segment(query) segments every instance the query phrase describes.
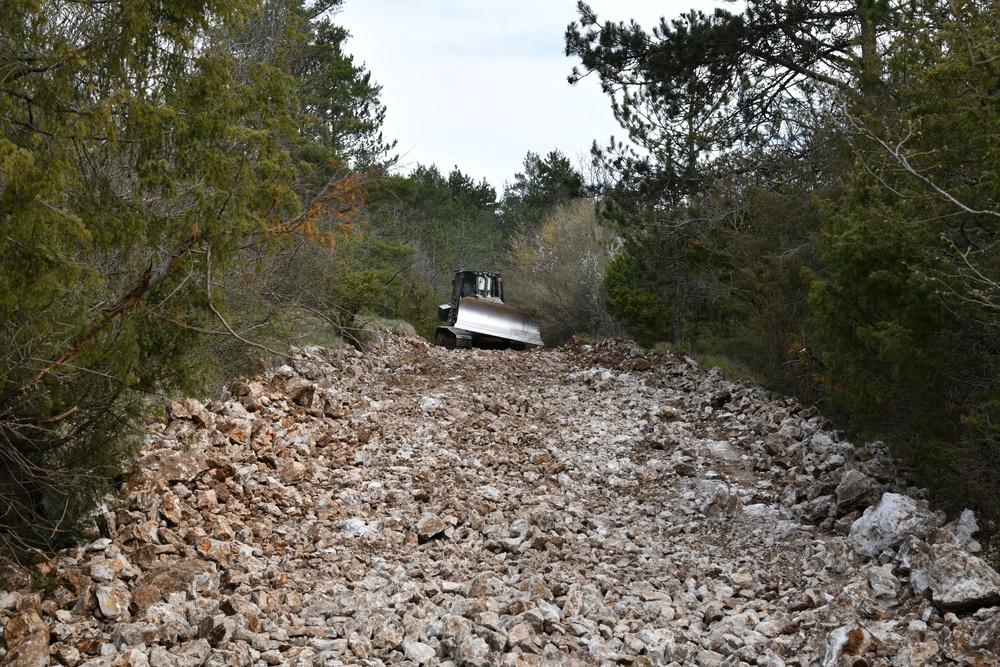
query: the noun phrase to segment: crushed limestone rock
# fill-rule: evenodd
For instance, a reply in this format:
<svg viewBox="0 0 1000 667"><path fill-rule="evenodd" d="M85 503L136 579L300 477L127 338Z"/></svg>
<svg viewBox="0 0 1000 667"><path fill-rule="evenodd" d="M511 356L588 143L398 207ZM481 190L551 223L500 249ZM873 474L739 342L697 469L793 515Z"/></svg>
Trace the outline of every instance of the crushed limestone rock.
<svg viewBox="0 0 1000 667"><path fill-rule="evenodd" d="M952 525L930 510L879 442L860 446L843 440L813 408L721 377L682 355L653 352L622 340L526 352L446 350L413 338L390 338L372 352L307 348L277 370L234 383L220 400L174 402L165 422L150 424L139 466L100 519L103 537L33 566L59 584L46 592L0 591L0 657L5 665L129 666L402 665L703 665L751 666L970 664L999 666L1000 578L984 560L974 556L976 523L970 512Z"/></svg>

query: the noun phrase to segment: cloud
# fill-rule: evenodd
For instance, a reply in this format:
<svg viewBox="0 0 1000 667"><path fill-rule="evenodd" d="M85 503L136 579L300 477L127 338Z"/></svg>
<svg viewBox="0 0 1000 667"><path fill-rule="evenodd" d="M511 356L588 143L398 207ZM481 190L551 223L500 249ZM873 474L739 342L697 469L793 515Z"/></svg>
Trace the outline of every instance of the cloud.
<svg viewBox="0 0 1000 667"><path fill-rule="evenodd" d="M484 177L499 191L521 168L527 151L543 154L558 148L571 159L588 151L595 138L603 145L611 135L624 136L613 119L608 99L601 93L597 80L585 80L573 88L565 81L575 62L565 56L564 31L577 17L574 0L410 0L348 0L335 19L352 33L346 49L365 65L382 86L382 99L387 108L385 135L398 140L404 164L436 164L444 173L456 166L477 181ZM645 0L595 0L589 3L603 20L626 20L633 18L650 28L662 14L676 16L693 4ZM698 4L707 10L712 4L705 0Z"/></svg>

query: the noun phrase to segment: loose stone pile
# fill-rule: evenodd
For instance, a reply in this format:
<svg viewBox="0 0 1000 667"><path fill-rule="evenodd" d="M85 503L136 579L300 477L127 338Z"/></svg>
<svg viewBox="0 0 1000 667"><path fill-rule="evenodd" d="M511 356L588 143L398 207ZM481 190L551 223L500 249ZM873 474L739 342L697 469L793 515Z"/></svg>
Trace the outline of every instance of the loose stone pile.
<svg viewBox="0 0 1000 667"><path fill-rule="evenodd" d="M273 373L232 384L224 400L174 402L165 421L150 425L141 462L101 519L102 539L33 564L34 574L56 583L45 592L0 591L3 664L162 667L244 665L749 665L898 666L933 664L1000 665L1000 576L977 556L976 520L970 511L951 521L927 508L923 491L910 487L878 443L862 446L839 440L814 410L706 372L686 357L650 352L625 341L527 352L449 351L413 338L390 338L375 351L306 349ZM16 570L7 564L6 580L17 581Z"/></svg>

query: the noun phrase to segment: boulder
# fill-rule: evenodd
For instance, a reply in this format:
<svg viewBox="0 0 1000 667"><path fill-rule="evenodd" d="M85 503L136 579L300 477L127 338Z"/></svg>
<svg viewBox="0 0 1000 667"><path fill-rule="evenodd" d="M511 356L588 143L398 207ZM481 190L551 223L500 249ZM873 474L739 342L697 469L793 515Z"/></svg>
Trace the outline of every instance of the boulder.
<svg viewBox="0 0 1000 667"><path fill-rule="evenodd" d="M949 541L971 553L978 553L983 547L972 537L980 530L973 511L966 508L957 520L942 527L935 536L935 542Z"/></svg>
<svg viewBox="0 0 1000 667"><path fill-rule="evenodd" d="M730 488L723 484L719 484L710 490L707 497L702 504L700 509L703 514L712 519L721 520L726 516L742 509L742 505L737 494Z"/></svg>
<svg viewBox="0 0 1000 667"><path fill-rule="evenodd" d="M288 380L286 386L286 391L289 401L300 406L308 406L311 402L316 389L314 384L303 378L295 378Z"/></svg>
<svg viewBox="0 0 1000 667"><path fill-rule="evenodd" d="M932 545L932 559L928 569L931 596L935 604L945 611L967 611L1000 604L1000 575L983 560L952 544L945 543Z"/></svg>
<svg viewBox="0 0 1000 667"><path fill-rule="evenodd" d="M919 502L907 496L886 492L876 506L870 507L852 524L849 534L849 538L857 554L862 557L875 558L885 550L899 545L907 536L914 535L920 537L926 536L941 524L941 518L935 513L928 509L925 502Z"/></svg>
<svg viewBox="0 0 1000 667"><path fill-rule="evenodd" d="M49 646L50 634L48 625L43 621L36 610L29 608L17 614L7 622L3 629L3 633L7 644L8 651L3 664L12 667L48 667L50 659L50 651Z"/></svg>
<svg viewBox="0 0 1000 667"><path fill-rule="evenodd" d="M837 509L839 514L844 514L856 509L860 509L869 505L878 494L878 483L863 473L855 469L850 469L844 473L835 491Z"/></svg>
<svg viewBox="0 0 1000 667"><path fill-rule="evenodd" d="M189 598L195 598L204 591L218 590L219 576L214 562L194 559L185 559L154 566L138 577L133 594L133 601L142 608L146 602L153 604L169 593L182 592Z"/></svg>
<svg viewBox="0 0 1000 667"><path fill-rule="evenodd" d="M197 416L201 414L205 409L201 402L192 398L183 398L176 401L171 401L168 410L171 419L186 419L193 420Z"/></svg>
<svg viewBox="0 0 1000 667"><path fill-rule="evenodd" d="M979 623L972 635L969 643L971 648L978 649L984 649L990 651L996 655L1000 655L1000 607L994 611L994 612Z"/></svg>
<svg viewBox="0 0 1000 667"><path fill-rule="evenodd" d="M455 654L460 664L472 667L486 667L495 663L490 658L489 647L485 641L475 634L465 636L458 644Z"/></svg>
<svg viewBox="0 0 1000 667"><path fill-rule="evenodd" d="M405 657L409 660L418 664L431 664L436 658L436 652L432 647L425 643L418 641L407 639L402 644Z"/></svg>
<svg viewBox="0 0 1000 667"><path fill-rule="evenodd" d="M19 589L28 588L33 584L33 577L31 571L4 557L0 557L0 581L5 582L3 588Z"/></svg>
<svg viewBox="0 0 1000 667"><path fill-rule="evenodd" d="M140 462L140 467L145 470L157 472L165 481L172 484L177 482L186 483L192 481L208 469L207 460L201 454L193 452L164 449L160 449L144 457Z"/></svg>
<svg viewBox="0 0 1000 667"><path fill-rule="evenodd" d="M877 649L879 642L875 635L866 627L857 621L835 629L827 636L823 658L821 663L823 667L834 667L843 664L842 657L863 656ZM853 660L846 664L856 664Z"/></svg>
<svg viewBox="0 0 1000 667"><path fill-rule="evenodd" d="M437 515L429 514L424 514L416 524L416 531L418 536L421 541L426 541L444 533L449 525Z"/></svg>
<svg viewBox="0 0 1000 667"><path fill-rule="evenodd" d="M96 596L99 609L105 618L111 620L116 620L127 614L132 600L131 592L126 584L120 580L116 580L107 585L98 586L96 590Z"/></svg>

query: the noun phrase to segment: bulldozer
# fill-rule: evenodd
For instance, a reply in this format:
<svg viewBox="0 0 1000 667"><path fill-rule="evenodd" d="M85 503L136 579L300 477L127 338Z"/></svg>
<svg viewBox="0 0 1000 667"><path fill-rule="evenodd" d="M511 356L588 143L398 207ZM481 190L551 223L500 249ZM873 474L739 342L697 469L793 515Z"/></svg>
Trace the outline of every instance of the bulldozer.
<svg viewBox="0 0 1000 667"><path fill-rule="evenodd" d="M438 319L446 323L437 327L435 334L435 344L451 349L460 348L503 349L525 349L544 345L539 332L539 325L527 314L505 304L502 279L499 273L477 270L461 269L456 271L452 283L452 292L449 302L438 307Z"/></svg>

